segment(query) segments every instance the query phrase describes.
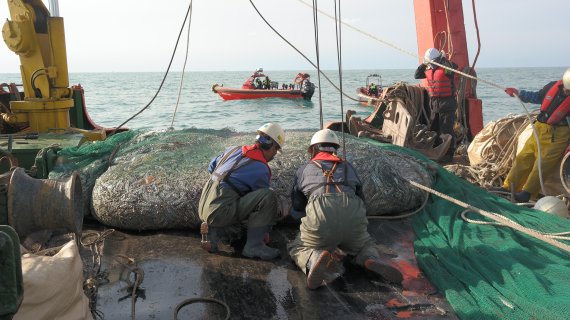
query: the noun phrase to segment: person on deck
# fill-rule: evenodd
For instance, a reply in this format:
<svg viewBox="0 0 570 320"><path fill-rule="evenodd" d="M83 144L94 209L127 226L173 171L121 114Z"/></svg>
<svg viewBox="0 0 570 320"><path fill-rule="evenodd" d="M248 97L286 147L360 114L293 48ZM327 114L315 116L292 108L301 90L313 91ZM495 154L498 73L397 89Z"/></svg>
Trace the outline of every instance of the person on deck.
<svg viewBox="0 0 570 320"><path fill-rule="evenodd" d="M455 150L454 126L456 115L457 103L455 97L454 72L432 63L435 62L453 69L457 69L457 65L443 56L440 51L434 48L429 48L424 55L424 63L419 65L414 75L415 79L425 79L421 84L426 88L429 97L430 117L431 126L429 130L437 132L439 134L448 134L452 137L450 146L446 154L440 161L446 163L452 161ZM437 145L443 142L440 136L436 142Z"/></svg>
<svg viewBox="0 0 570 320"><path fill-rule="evenodd" d="M355 169L350 163L339 158L336 153L340 145L339 139L331 129L323 129L313 134L308 151L312 159L297 170L293 183L291 217L301 220L300 232L288 248L291 257L300 269L307 274L307 285L309 289L315 289L336 279L344 272L342 261L346 255L351 256L354 263L379 274L389 281L398 283L402 282L402 274L395 268L381 260L374 241L367 231L368 223L362 185Z"/></svg>
<svg viewBox="0 0 570 320"><path fill-rule="evenodd" d="M377 97L378 95L378 88L376 84L375 83L371 83L369 86L368 90L368 94Z"/></svg>
<svg viewBox="0 0 570 320"><path fill-rule="evenodd" d="M569 142L570 136L569 119L567 118L570 114L570 67L563 74L562 80L550 82L537 92L506 88L505 92L512 97L518 96L522 102L541 104L540 111L534 125L540 144L542 177L547 177L555 170ZM511 183L516 191L514 197L517 202L528 202L531 197L535 197L540 189L538 165L538 148L535 136L531 135L526 142L523 148L517 156L502 186L504 190L511 190Z"/></svg>
<svg viewBox="0 0 570 320"><path fill-rule="evenodd" d="M271 83L270 79L267 77L265 77L265 79L263 83L263 88L266 89L270 89Z"/></svg>
<svg viewBox="0 0 570 320"><path fill-rule="evenodd" d="M258 78L256 78L255 81L255 88L258 89L262 89L263 87L261 80Z"/></svg>
<svg viewBox="0 0 570 320"><path fill-rule="evenodd" d="M202 248L210 252L217 252L219 239L224 238L232 240L241 238L241 225L247 223L247 239L242 254L247 257L268 260L274 259L280 255L280 250L266 246L269 229L276 223L278 216L278 202L276 193L269 187L271 172L268 164L283 146L285 141L285 134L280 125L275 123L268 123L258 128L254 145L227 148L223 153L213 159L208 166L208 170L211 175L203 189L199 203L199 215L202 222L200 230L202 237Z"/></svg>

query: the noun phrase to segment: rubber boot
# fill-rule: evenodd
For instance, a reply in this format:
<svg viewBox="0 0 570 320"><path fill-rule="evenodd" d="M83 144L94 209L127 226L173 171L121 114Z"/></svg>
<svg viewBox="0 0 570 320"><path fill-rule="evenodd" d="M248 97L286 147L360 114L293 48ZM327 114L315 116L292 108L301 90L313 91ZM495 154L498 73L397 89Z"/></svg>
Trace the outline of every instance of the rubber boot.
<svg viewBox="0 0 570 320"><path fill-rule="evenodd" d="M342 275L344 268L341 262L334 258L328 250L315 250L311 255L307 264L307 287L310 289L316 289L321 286L332 282Z"/></svg>
<svg viewBox="0 0 570 320"><path fill-rule="evenodd" d="M386 280L390 282L399 284L403 281L403 276L399 270L392 266L379 259L375 258L370 258L365 260L364 265L365 269L369 270L379 275Z"/></svg>
<svg viewBox="0 0 570 320"><path fill-rule="evenodd" d="M530 199L531 194L528 192L524 190L514 194L514 198L516 202L521 203L525 203L529 201Z"/></svg>
<svg viewBox="0 0 570 320"><path fill-rule="evenodd" d="M267 227L257 227L253 228L248 228L247 233L247 241L242 251L242 255L251 258L259 258L263 260L271 260L278 257L280 254L280 250L275 248L268 247L264 242L264 238L266 233L268 229Z"/></svg>
<svg viewBox="0 0 570 320"><path fill-rule="evenodd" d="M206 222L203 222L200 227L200 232L202 236L201 247L205 250L211 253L217 252L219 251L218 244L220 240L224 233L223 228L209 226Z"/></svg>

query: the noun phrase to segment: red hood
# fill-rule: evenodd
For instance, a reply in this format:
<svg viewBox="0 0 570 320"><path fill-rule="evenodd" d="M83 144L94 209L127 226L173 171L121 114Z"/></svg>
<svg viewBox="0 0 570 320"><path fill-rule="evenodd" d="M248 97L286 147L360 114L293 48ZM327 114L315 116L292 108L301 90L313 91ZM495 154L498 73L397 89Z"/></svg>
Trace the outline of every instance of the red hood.
<svg viewBox="0 0 570 320"><path fill-rule="evenodd" d="M342 162L342 159L341 159L335 155L327 152L320 152L316 154L311 160L320 160L338 162Z"/></svg>

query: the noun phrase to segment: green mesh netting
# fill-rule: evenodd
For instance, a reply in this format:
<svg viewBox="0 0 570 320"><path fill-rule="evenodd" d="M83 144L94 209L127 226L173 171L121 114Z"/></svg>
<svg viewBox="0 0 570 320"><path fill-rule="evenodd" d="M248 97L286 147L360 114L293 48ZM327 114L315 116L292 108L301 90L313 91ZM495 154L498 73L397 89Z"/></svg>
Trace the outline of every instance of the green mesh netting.
<svg viewBox="0 0 570 320"><path fill-rule="evenodd" d="M460 217L464 208L432 195L430 200L423 211L414 217L413 224L416 235L415 250L418 263L425 274L445 295L459 317L463 319L568 319L570 314L570 253L505 226L479 225L466 222ZM526 227L549 233L570 232L570 221L559 217L513 204L465 181L440 167L433 189L478 208L503 215ZM490 220L476 213L469 213L468 218L486 221ZM409 154L419 158L424 156L411 150L404 150ZM392 146L383 145L390 150Z"/></svg>
<svg viewBox="0 0 570 320"><path fill-rule="evenodd" d="M99 221L112 227L137 230L154 230L172 228L196 228L200 222L197 210L198 202L202 188L209 177L207 167L210 160L229 146L253 144L253 133L237 133L227 130L208 130L190 129L179 131L153 132L136 131L117 134L106 140L62 151L55 170L50 177L59 178L69 175L71 170L79 170L87 200L92 202L91 212ZM351 136L346 137L347 158L357 168L363 183L369 214L382 215L412 210L420 206L425 198L424 193L404 182L409 179L431 186L431 175L414 158L395 151L387 151ZM283 153L270 162L272 173L272 187L282 199L288 201L296 169L308 160L307 147L313 132L307 131L289 131L287 135L287 140Z"/></svg>

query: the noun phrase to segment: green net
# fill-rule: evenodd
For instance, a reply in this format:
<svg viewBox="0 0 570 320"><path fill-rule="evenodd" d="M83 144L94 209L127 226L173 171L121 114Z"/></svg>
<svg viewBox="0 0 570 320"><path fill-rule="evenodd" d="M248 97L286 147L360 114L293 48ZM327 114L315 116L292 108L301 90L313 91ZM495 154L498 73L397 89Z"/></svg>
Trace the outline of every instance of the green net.
<svg viewBox="0 0 570 320"><path fill-rule="evenodd" d="M61 159L52 175L60 178L69 175L72 170L79 170L88 203L92 204L91 213L101 222L112 227L135 230L154 230L174 228L196 228L200 222L197 208L202 188L209 177L207 167L211 159L230 146L249 145L253 143L254 133L238 133L227 130L211 130L190 129L178 131L132 131L115 135L104 141L64 150L60 153ZM415 209L423 203L425 195L405 182L409 179L431 186L431 174L412 157L395 151L387 151L351 136L346 137L347 158L357 169L362 180L369 214L374 215L394 214ZM307 148L313 131L288 131L284 151L270 162L272 173L271 185L281 199L289 202L295 170L308 160Z"/></svg>
<svg viewBox="0 0 570 320"><path fill-rule="evenodd" d="M418 263L425 274L445 295L459 317L465 319L568 319L570 312L570 254L535 238L504 226L482 225L466 222L461 217L462 207L432 195L424 210L413 218L413 224L416 235L415 250ZM503 215L526 227L547 233L570 232L570 220L513 204L465 181L440 167L433 189L481 209ZM468 213L468 219L492 221L476 213ZM421 159L420 154L410 150L404 151Z"/></svg>

